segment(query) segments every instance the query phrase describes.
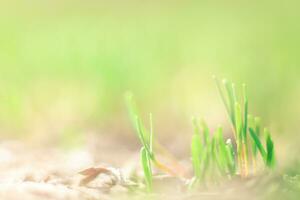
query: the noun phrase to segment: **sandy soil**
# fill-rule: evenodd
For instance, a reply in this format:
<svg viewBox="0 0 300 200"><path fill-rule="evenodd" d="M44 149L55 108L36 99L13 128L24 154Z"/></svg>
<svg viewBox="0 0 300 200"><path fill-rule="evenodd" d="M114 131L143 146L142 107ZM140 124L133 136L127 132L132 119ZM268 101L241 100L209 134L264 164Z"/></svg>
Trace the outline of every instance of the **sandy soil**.
<svg viewBox="0 0 300 200"><path fill-rule="evenodd" d="M205 188L201 189L196 192L187 192L184 180L166 176L157 176L154 181L154 193L150 195L145 195L141 190L143 186L131 176L138 177L142 175L138 160L139 156L138 152L134 146L125 146L121 144L116 144L116 140L112 137L102 137L102 140L91 139L88 146L70 151L38 145L32 145L14 141L8 141L0 143L0 199L24 200L28 199L33 200L38 199L65 200L72 199L76 200L120 199L214 199L258 199L263 197L262 193L256 189L259 184L263 187L267 179L250 179L242 182L239 180L232 180L227 183L225 187L221 184L211 188ZM279 189L275 187L270 189L274 190Z"/></svg>

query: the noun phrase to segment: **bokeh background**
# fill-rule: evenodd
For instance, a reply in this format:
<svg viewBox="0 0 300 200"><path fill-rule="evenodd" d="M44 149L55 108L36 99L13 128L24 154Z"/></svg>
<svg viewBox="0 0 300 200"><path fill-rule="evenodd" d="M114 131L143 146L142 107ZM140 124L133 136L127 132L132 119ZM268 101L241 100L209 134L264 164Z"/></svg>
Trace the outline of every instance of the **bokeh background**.
<svg viewBox="0 0 300 200"><path fill-rule="evenodd" d="M100 137L104 134L132 134L123 98L126 91L130 91L134 94L142 114L146 118L149 112L153 112L156 134L162 138L189 138L192 130L190 120L193 115L204 117L213 128L219 124L227 124L225 112L212 79L212 75L222 78L226 78L236 83L239 88L243 82L248 85L251 113L262 117L265 125L270 127L282 152L299 152L299 142L300 87L300 22L299 2L295 1L240 1L236 0L224 1L183 1L91 0L80 1L76 0L37 0L21 1L13 0L1 1L0 12L0 137L49 142L53 144L77 146L87 132L95 132Z"/></svg>

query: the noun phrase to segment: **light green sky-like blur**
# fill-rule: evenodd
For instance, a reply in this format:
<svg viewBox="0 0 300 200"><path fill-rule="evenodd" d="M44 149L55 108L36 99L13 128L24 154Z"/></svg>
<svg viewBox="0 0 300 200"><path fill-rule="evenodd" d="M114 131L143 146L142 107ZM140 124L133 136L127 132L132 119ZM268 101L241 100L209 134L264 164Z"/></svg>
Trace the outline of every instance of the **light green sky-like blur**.
<svg viewBox="0 0 300 200"><path fill-rule="evenodd" d="M300 36L299 11L297 2L287 1L278 3L274 1L212 1L208 2L186 1L110 1L32 1L3 2L1 7L0 24L0 134L5 136L18 135L25 136L37 133L44 134L76 129L85 130L112 126L128 127L123 98L124 93L129 90L133 92L143 113L153 112L158 129L167 129L175 123L180 127L190 126L190 116L196 115L205 117L209 123L214 126L227 120L212 79L212 74L236 82L237 86L247 83L249 91L251 112L264 118L264 122L272 128L277 135L287 135L291 138L297 137L300 89Z"/></svg>

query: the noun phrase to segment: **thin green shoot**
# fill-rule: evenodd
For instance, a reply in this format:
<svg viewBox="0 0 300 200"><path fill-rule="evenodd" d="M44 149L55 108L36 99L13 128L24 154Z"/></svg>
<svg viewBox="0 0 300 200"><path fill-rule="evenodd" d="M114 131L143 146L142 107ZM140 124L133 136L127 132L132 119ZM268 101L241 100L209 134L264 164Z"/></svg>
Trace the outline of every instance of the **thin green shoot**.
<svg viewBox="0 0 300 200"><path fill-rule="evenodd" d="M228 166L231 177L232 176L236 174L236 166L235 153L233 145L231 141L231 139L227 139L226 144L226 150L228 158Z"/></svg>
<svg viewBox="0 0 300 200"><path fill-rule="evenodd" d="M164 147L157 142L154 142L153 137L153 125L152 114L149 115L150 131L147 130L139 117L137 107L134 101L133 102L133 97L131 93L127 93L125 96L126 103L130 119L136 131L136 133L142 145L147 153L148 156L155 166L161 170L162 171L170 175L184 177L185 175L185 171L183 167L173 158ZM154 144L155 144L157 148L164 152L164 155L168 156L174 166L174 170L162 163L156 158L154 151Z"/></svg>
<svg viewBox="0 0 300 200"><path fill-rule="evenodd" d="M154 153L153 152L153 126L152 113L149 114L150 129L150 137L149 141L150 147L150 152Z"/></svg>
<svg viewBox="0 0 300 200"><path fill-rule="evenodd" d="M270 133L268 129L265 129L264 132L266 135L266 147L267 151L266 164L269 168L274 168L275 164L275 160L274 147L273 141L271 137Z"/></svg>
<svg viewBox="0 0 300 200"><path fill-rule="evenodd" d="M141 162L143 169L145 180L147 191L150 192L152 191L152 175L151 160L150 156L148 152L145 147L142 147L141 150L140 155L141 153Z"/></svg>
<svg viewBox="0 0 300 200"><path fill-rule="evenodd" d="M216 183L222 177L230 177L234 176L236 171L234 154L234 150L232 144L226 144L223 136L223 132L222 127L218 127L212 136L211 135L207 126L204 120L196 120L194 117L193 121L194 129L194 133L192 137L191 146L192 163L194 168L195 178L193 184L201 182L203 183L210 180ZM201 138L201 134L203 135Z"/></svg>
<svg viewBox="0 0 300 200"><path fill-rule="evenodd" d="M252 138L255 144L261 155L263 159L263 160L267 160L266 159L267 154L258 136L252 128L249 128L250 135Z"/></svg>
<svg viewBox="0 0 300 200"><path fill-rule="evenodd" d="M260 140L257 133L251 128L249 128L250 134L254 141L256 146L260 153L267 167L272 169L273 168L275 167L275 161L274 144L270 134L269 130L265 128L264 131L266 143L266 148L263 147L263 145Z"/></svg>
<svg viewBox="0 0 300 200"><path fill-rule="evenodd" d="M200 121L203 133L203 141L206 143L204 144L208 144L210 141L210 132L208 127L205 121L203 119Z"/></svg>

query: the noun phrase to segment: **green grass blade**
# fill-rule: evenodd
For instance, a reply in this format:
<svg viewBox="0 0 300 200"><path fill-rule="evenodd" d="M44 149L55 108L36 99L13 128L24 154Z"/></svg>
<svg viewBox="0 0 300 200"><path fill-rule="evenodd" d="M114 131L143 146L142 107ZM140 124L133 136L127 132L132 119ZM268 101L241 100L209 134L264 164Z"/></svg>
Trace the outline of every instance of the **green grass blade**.
<svg viewBox="0 0 300 200"><path fill-rule="evenodd" d="M203 177L202 172L202 167L204 146L203 145L200 134L200 130L198 120L195 118L192 119L194 129L194 133L192 139L191 145L192 161L193 166L196 177L200 180ZM203 140L204 142L208 139L207 138L204 133L203 136Z"/></svg>
<svg viewBox="0 0 300 200"><path fill-rule="evenodd" d="M201 180L205 181L206 177L207 178L211 163L211 143L209 140L205 147L202 154L201 163Z"/></svg>
<svg viewBox="0 0 300 200"><path fill-rule="evenodd" d="M229 158L227 154L226 145L224 140L222 127L219 127L217 130L217 144L219 151L219 156L220 164L223 170L223 171L227 171L227 172L229 171L228 167L230 160L229 162Z"/></svg>
<svg viewBox="0 0 300 200"><path fill-rule="evenodd" d="M206 174L205 175L206 180L212 181L215 182L215 179L217 175L215 171L216 163L215 164L214 149L214 137L211 137L210 141L209 142L206 146L206 163L204 163L205 165L205 172L202 172Z"/></svg>
<svg viewBox="0 0 300 200"><path fill-rule="evenodd" d="M149 116L150 130L149 138L150 136L149 141L149 149L152 155L153 153L153 126L152 113L150 113Z"/></svg>
<svg viewBox="0 0 300 200"><path fill-rule="evenodd" d="M258 136L259 138L261 134L261 118L259 117L255 117L254 120L255 131Z"/></svg>
<svg viewBox="0 0 300 200"><path fill-rule="evenodd" d="M151 163L149 155L145 147L142 147L141 152L141 163L142 165L145 178L145 181L147 189L150 192L152 189L152 174Z"/></svg>
<svg viewBox="0 0 300 200"><path fill-rule="evenodd" d="M246 88L246 86L247 85L243 84L243 91L244 107L244 115L243 132L244 136L243 136L245 141L247 141L247 137L248 125L248 98Z"/></svg>
<svg viewBox="0 0 300 200"><path fill-rule="evenodd" d="M203 154L202 153L201 164L201 179L199 180L205 181L205 180L207 176L207 169L209 168L208 164L209 166L209 152L207 148L205 148Z"/></svg>
<svg viewBox="0 0 300 200"><path fill-rule="evenodd" d="M210 132L208 127L205 121L203 120L201 120L201 125L203 133L203 138L206 145L208 145L210 141Z"/></svg>
<svg viewBox="0 0 300 200"><path fill-rule="evenodd" d="M142 126L140 119L137 116L136 118L136 124L138 132L138 136L140 140L140 141L145 148L152 160L153 158L154 160L154 155L150 149L149 138L145 133L145 132Z"/></svg>
<svg viewBox="0 0 300 200"><path fill-rule="evenodd" d="M260 131L261 133L261 119L259 117L255 117L254 120L254 129L257 136L259 138L261 134ZM257 155L257 148L254 142L253 145L253 153L256 158Z"/></svg>
<svg viewBox="0 0 300 200"><path fill-rule="evenodd" d="M142 123L140 119L138 114L138 110L136 105L133 99L133 95L129 92L128 91L125 95L125 98L128 111L130 120L135 130L137 135L141 142L144 147L145 145L150 154L151 151L152 153L152 149L150 147L153 145L151 144L150 146L151 133L148 132ZM150 123L150 127L152 130L152 117L151 115ZM153 155L151 152L151 156Z"/></svg>
<svg viewBox="0 0 300 200"><path fill-rule="evenodd" d="M255 143L258 149L261 154L262 157L264 161L266 161L266 157L267 155L265 149L264 149L262 144L261 144L260 140L253 129L251 128L249 128L250 135L253 140Z"/></svg>
<svg viewBox="0 0 300 200"><path fill-rule="evenodd" d="M243 101L244 105L243 114L243 128L242 132L243 144L244 162L244 164L246 176L248 175L248 150L249 152L248 143L247 135L248 129L248 98L247 93L246 86L247 85L243 84Z"/></svg>
<svg viewBox="0 0 300 200"><path fill-rule="evenodd" d="M205 179L207 175L207 171L209 170L210 158L210 135L208 127L203 119L200 121L203 135L203 141L201 138L200 132L200 128L198 122L195 117L194 119L193 117L194 134L192 138L191 150L192 152L193 168L194 166L196 176L198 176L199 181ZM200 169L198 172L198 168Z"/></svg>
<svg viewBox="0 0 300 200"><path fill-rule="evenodd" d="M236 124L235 122L235 127L236 129L235 128L236 133L237 143L241 143L243 137L242 132L243 123L242 120L242 113L240 104L236 102L235 105L235 118L236 116L235 120Z"/></svg>
<svg viewBox="0 0 300 200"><path fill-rule="evenodd" d="M234 148L230 139L229 138L226 142L226 150L228 157L228 165L230 172L231 175L235 175L236 171L236 164L235 157Z"/></svg>
<svg viewBox="0 0 300 200"><path fill-rule="evenodd" d="M211 159L211 175L215 182L216 180L215 178L220 175L225 173L225 171L223 171L223 169L220 163L220 157L218 156L217 149L217 143L215 135L211 138L211 155L210 153Z"/></svg>
<svg viewBox="0 0 300 200"><path fill-rule="evenodd" d="M265 128L266 140L266 145L267 153L266 164L269 168L273 168L275 165L275 161L274 146L271 136L268 130L266 129Z"/></svg>
<svg viewBox="0 0 300 200"><path fill-rule="evenodd" d="M250 140L251 147L251 151L253 159L255 159L257 152L257 148L255 142L252 140ZM252 115L248 115L248 127L255 127L254 122L254 117Z"/></svg>
<svg viewBox="0 0 300 200"><path fill-rule="evenodd" d="M235 100L235 96L232 85L231 86L225 78L223 81L224 86L226 90L228 99L229 99L229 107L231 123L232 123L235 129L235 123L236 125L235 118L235 114L234 110L235 110L234 106Z"/></svg>
<svg viewBox="0 0 300 200"><path fill-rule="evenodd" d="M211 140L212 140L211 143L211 155L214 167L215 168L217 168L219 173L224 174L225 174L224 168L222 166L219 154L218 153L217 139L216 135L214 135Z"/></svg>

